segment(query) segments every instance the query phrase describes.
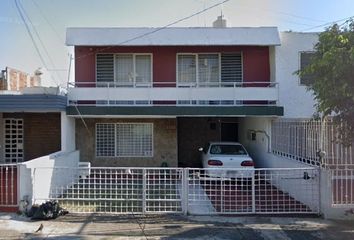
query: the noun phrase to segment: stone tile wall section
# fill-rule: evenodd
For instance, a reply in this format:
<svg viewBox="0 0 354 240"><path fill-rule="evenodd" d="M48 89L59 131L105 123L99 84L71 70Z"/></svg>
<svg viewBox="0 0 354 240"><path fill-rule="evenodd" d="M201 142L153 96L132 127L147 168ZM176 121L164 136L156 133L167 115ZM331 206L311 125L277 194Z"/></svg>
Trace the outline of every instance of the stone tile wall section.
<svg viewBox="0 0 354 240"><path fill-rule="evenodd" d="M167 167L177 167L178 162L177 159L177 123L176 119L119 119L97 118L87 118L83 120L76 118L76 149L80 151L80 161L87 162L91 162L91 166L104 167L161 167L164 162L167 163ZM95 129L96 123L153 123L153 139L154 143L153 150L154 148L153 157L96 157L95 148Z"/></svg>

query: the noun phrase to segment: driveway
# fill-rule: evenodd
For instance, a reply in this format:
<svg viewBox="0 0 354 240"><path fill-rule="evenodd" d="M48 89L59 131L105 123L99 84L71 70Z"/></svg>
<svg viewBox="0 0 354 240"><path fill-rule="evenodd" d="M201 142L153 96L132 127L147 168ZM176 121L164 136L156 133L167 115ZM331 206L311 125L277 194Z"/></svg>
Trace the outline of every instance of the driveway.
<svg viewBox="0 0 354 240"><path fill-rule="evenodd" d="M51 221L31 221L24 217L13 214L0 214L0 239L103 239L209 239L291 239L295 240L312 239L354 239L354 221L333 221L316 218L261 217L239 216L240 217L202 216L181 216L151 215L145 217L136 215L101 215L97 214L81 215L70 214ZM37 233L34 233L42 223L44 228Z"/></svg>

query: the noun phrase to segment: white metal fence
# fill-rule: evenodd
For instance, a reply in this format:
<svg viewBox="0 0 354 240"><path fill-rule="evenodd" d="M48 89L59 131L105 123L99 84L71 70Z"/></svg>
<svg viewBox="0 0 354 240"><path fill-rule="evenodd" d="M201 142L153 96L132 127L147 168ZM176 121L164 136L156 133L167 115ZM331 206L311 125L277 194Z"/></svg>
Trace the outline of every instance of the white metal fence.
<svg viewBox="0 0 354 240"><path fill-rule="evenodd" d="M338 141L341 136L337 126L330 120L323 121L303 120L302 121L291 119L283 119L272 123L272 133L271 140L272 152L277 155L305 163L311 165L318 166L323 169L327 169L330 173L330 185L325 187L331 187L332 195L332 206L343 207L349 207L354 206L354 186L353 182L354 176L354 150L353 145L345 145ZM325 153L322 158L318 157L321 150Z"/></svg>
<svg viewBox="0 0 354 240"><path fill-rule="evenodd" d="M237 169L226 170L188 169L188 212L198 214L206 213L212 214L279 214L302 213L319 213L319 173L317 168L310 168L288 169L282 168L274 169L257 169L253 170ZM225 176L220 178L215 176Z"/></svg>
<svg viewBox="0 0 354 240"><path fill-rule="evenodd" d="M320 148L320 140L321 126L320 122L316 121L308 121L286 120L280 120L272 123L271 142L271 147L274 154L293 159L307 164L319 166L321 164L319 160L317 152Z"/></svg>
<svg viewBox="0 0 354 240"><path fill-rule="evenodd" d="M332 169L330 170L332 193L332 206L337 207L354 207L354 170L353 168L351 169Z"/></svg>
<svg viewBox="0 0 354 240"><path fill-rule="evenodd" d="M3 165L0 165L0 208L14 207L18 206L17 197L17 165L15 164L7 164Z"/></svg>
<svg viewBox="0 0 354 240"><path fill-rule="evenodd" d="M98 212L127 214L132 213L184 213L209 215L214 214L262 214L319 213L319 173L317 168L286 169L258 169L254 170L236 169L219 169L161 168L98 168L94 167L77 169L59 168L45 168L37 169L36 173L47 171L53 171L53 175L62 175L68 177L71 172L72 183L65 186L51 186L50 199L59 200L62 206L73 212ZM37 194L35 201L49 199L42 199Z"/></svg>

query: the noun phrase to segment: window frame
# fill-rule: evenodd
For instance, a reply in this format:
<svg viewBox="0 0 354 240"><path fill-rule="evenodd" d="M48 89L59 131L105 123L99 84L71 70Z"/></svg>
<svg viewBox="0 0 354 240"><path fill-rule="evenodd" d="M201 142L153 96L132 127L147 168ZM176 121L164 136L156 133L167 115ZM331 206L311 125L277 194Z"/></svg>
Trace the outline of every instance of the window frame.
<svg viewBox="0 0 354 240"><path fill-rule="evenodd" d="M214 82L219 84L223 83L222 80L222 69L221 58L222 54L240 54L241 61L241 81L238 83L243 83L244 81L243 57L243 52L241 51L237 51L239 52L200 52L196 53L188 52L178 52L176 55L176 83L178 87L195 86L199 86L200 82L199 73L199 55L209 55L213 54L218 55L218 60L219 66L218 64L219 71L218 78L218 82ZM195 59L196 65L196 80L194 84L194 82L186 83L180 83L179 76L179 64L178 60L180 55L193 55Z"/></svg>
<svg viewBox="0 0 354 240"><path fill-rule="evenodd" d="M154 123L148 122L111 122L113 123L105 122L99 122L95 124L95 157L98 158L153 158L154 156ZM151 155L142 155L124 156L118 156L117 151L117 125L150 125L151 127ZM114 126L114 156L98 156L97 153L97 126L101 124L113 124Z"/></svg>
<svg viewBox="0 0 354 240"><path fill-rule="evenodd" d="M133 68L134 74L133 87L152 86L154 81L153 78L153 53L149 52L150 53L136 52L111 52L107 53L103 52L105 53L96 53L95 60L95 83L99 83L97 81L97 55L102 54L112 54L113 56L113 79L112 83L117 84L119 87L118 82L116 79L117 75L116 68L116 56L119 55L132 55L133 57ZM139 83L137 86L136 81L136 56L143 56L145 55L150 57L150 74L151 80L149 84L145 84ZM123 84L124 87L126 87L125 85Z"/></svg>
<svg viewBox="0 0 354 240"><path fill-rule="evenodd" d="M311 50L313 51L308 50L310 51L299 51L298 54L298 69L301 70L302 70L301 65L301 59L302 53L308 53L315 54L315 51ZM298 85L300 86L307 87L310 85L304 84L303 84L300 76L298 76Z"/></svg>

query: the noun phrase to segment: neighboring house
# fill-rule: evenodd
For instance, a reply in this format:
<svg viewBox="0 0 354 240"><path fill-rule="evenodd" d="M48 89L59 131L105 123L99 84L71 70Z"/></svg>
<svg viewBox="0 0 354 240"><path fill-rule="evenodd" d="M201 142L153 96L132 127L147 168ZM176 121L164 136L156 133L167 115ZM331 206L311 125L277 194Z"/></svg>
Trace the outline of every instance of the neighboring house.
<svg viewBox="0 0 354 240"><path fill-rule="evenodd" d="M18 163L30 160L56 152L61 150L61 115L65 114L66 102L66 97L59 93L59 88L31 87L21 87L22 91L5 90L0 92L0 163ZM15 82L23 78L15 79Z"/></svg>

